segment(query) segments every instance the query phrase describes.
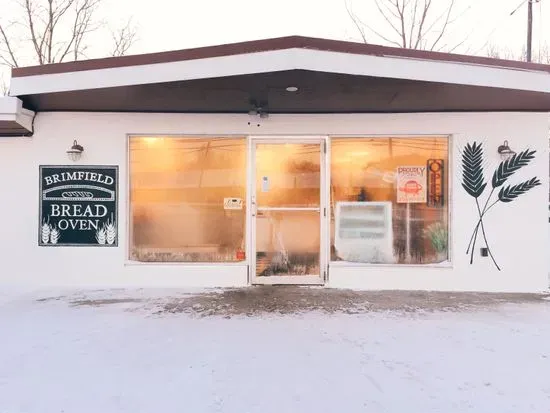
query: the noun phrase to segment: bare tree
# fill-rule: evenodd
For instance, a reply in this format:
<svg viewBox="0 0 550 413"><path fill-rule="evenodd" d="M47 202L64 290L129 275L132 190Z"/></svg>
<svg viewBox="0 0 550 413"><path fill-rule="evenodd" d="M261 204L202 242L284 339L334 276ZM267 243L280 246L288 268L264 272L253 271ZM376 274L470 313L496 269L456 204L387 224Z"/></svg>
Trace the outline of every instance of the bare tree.
<svg viewBox="0 0 550 413"><path fill-rule="evenodd" d="M443 0L367 0L376 7L377 15L388 29L384 31L375 28L372 24L361 19L353 10L350 3L346 0L346 8L349 16L365 44L371 35L391 45L404 48L438 51L443 50L452 51L464 43L465 39L458 43L453 45L446 44L444 39L450 26L465 12L459 13L456 9L455 0L446 0L442 8Z"/></svg>
<svg viewBox="0 0 550 413"><path fill-rule="evenodd" d="M550 48L549 43L545 42L534 55L533 61L536 62L546 64L550 64Z"/></svg>
<svg viewBox="0 0 550 413"><path fill-rule="evenodd" d="M490 43L485 47L485 52L486 56L497 59L514 60L524 60L521 53L518 53L512 49L508 47L500 47L494 43Z"/></svg>
<svg viewBox="0 0 550 413"><path fill-rule="evenodd" d="M527 48L524 46L521 51L515 51L507 47L500 47L493 43L489 43L485 49L486 56L494 58L501 59L523 61L527 61ZM539 49L533 53L532 60L535 63L550 64L550 46L546 41Z"/></svg>
<svg viewBox="0 0 550 413"><path fill-rule="evenodd" d="M90 34L105 27L105 24L97 19L97 11L103 0L12 0L12 4L19 14L14 20L8 22L0 20L0 63L12 67L17 67L21 65L23 60L22 54L27 57L26 61L41 65L79 59L85 56L90 44ZM119 52L115 55L121 55L127 52L135 40L135 29L129 24L117 33L115 49Z"/></svg>
<svg viewBox="0 0 550 413"><path fill-rule="evenodd" d="M119 29L115 31L111 30L111 35L113 42L113 47L111 51L111 56L120 56L125 55L130 48L135 43L136 39L137 32L135 28L132 24L132 22L130 18L124 26Z"/></svg>
<svg viewBox="0 0 550 413"><path fill-rule="evenodd" d="M3 96L7 96L9 92L9 88L8 84L5 79L3 75L0 75L0 97Z"/></svg>

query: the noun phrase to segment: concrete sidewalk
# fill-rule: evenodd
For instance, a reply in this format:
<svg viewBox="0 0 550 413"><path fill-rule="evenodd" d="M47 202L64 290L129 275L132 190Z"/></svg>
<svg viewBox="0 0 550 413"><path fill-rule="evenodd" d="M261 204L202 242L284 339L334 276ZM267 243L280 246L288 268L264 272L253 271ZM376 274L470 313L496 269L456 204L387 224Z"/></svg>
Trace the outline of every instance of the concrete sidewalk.
<svg viewBox="0 0 550 413"><path fill-rule="evenodd" d="M213 316L256 315L264 313L289 314L316 311L331 313L338 312L352 314L371 312L398 311L405 312L461 311L466 310L485 309L505 304L520 304L524 303L550 305L550 294L447 292L392 291L358 291L296 286L259 286L237 289L223 289L194 293L176 290L157 296L140 297L139 291L120 290L116 292L106 291L103 296L99 291L89 295L81 293L77 296L55 297L67 301L73 306L102 306L127 303L137 307L149 307L154 314L173 313L183 313L199 316ZM49 300L55 298L44 298L40 300Z"/></svg>

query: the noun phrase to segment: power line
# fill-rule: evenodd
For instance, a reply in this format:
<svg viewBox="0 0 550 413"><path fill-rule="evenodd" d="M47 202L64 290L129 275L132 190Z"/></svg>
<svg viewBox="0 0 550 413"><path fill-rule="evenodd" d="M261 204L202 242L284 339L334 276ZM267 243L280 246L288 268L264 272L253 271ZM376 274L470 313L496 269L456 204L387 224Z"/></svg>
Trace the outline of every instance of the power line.
<svg viewBox="0 0 550 413"><path fill-rule="evenodd" d="M523 5L529 1L530 0L522 0L520 4L513 9L510 13L503 16L495 25L491 31L487 36L485 43L473 54L476 55L487 46L491 39L491 37L494 33L501 25L502 23L517 12Z"/></svg>
<svg viewBox="0 0 550 413"><path fill-rule="evenodd" d="M510 13L510 17L511 16L517 11L526 3L531 0L525 0L517 6L516 9L515 9Z"/></svg>

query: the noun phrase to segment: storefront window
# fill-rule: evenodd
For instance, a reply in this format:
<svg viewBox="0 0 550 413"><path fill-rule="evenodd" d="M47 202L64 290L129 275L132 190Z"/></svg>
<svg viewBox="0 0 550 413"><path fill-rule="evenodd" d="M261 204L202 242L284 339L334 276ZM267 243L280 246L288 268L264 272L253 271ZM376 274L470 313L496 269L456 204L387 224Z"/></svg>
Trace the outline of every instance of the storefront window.
<svg viewBox="0 0 550 413"><path fill-rule="evenodd" d="M131 231L130 259L138 261L169 262L232 262L245 260L245 226L246 208L244 204L246 189L246 140L242 138L211 137L207 138L175 137L130 137L130 167Z"/></svg>
<svg viewBox="0 0 550 413"><path fill-rule="evenodd" d="M423 264L449 261L448 238L449 227L448 222L448 137L377 137L373 138L332 138L331 143L331 254L332 261L368 263Z"/></svg>

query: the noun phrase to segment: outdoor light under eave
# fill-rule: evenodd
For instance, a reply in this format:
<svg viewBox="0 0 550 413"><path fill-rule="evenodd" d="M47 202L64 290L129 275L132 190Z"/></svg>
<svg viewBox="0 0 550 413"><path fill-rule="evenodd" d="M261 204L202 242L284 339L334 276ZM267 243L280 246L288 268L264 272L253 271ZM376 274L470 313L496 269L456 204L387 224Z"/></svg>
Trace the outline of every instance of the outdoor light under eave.
<svg viewBox="0 0 550 413"><path fill-rule="evenodd" d="M503 144L498 147L497 151L503 161L510 159L510 158L516 154L509 146L507 141L505 140Z"/></svg>
<svg viewBox="0 0 550 413"><path fill-rule="evenodd" d="M267 103L263 102L261 104L256 101L257 100L251 99L250 102L251 108L248 113L251 116L258 116L263 119L265 119L269 117L269 115L266 109L267 105Z"/></svg>
<svg viewBox="0 0 550 413"><path fill-rule="evenodd" d="M67 154L70 160L75 161L73 162L78 161L81 157L84 150L83 146L79 145L76 139L75 141L74 139L72 147L68 150L67 149Z"/></svg>

